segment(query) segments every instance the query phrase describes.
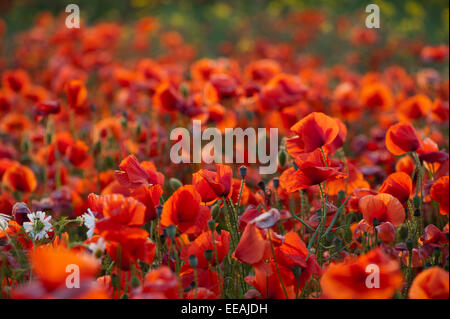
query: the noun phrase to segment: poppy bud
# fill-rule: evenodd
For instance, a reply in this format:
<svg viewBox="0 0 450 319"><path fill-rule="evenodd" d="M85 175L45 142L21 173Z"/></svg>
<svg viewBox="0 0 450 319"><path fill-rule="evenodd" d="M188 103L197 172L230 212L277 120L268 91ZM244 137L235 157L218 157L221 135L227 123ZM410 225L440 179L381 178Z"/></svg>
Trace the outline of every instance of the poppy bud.
<svg viewBox="0 0 450 319"><path fill-rule="evenodd" d="M293 266L291 270L292 270L292 274L293 273L296 280L300 280L299 279L301 275L302 270L300 266L296 265L294 266Z"/></svg>
<svg viewBox="0 0 450 319"><path fill-rule="evenodd" d="M242 179L246 179L245 178L247 175L247 167L243 165L239 167L239 169L240 175Z"/></svg>
<svg viewBox="0 0 450 319"><path fill-rule="evenodd" d="M279 178L274 178L273 181L273 185L276 190L279 188L280 183Z"/></svg>
<svg viewBox="0 0 450 319"><path fill-rule="evenodd" d="M192 268L196 268L198 264L198 260L196 256L194 255L190 255L189 258L189 263Z"/></svg>
<svg viewBox="0 0 450 319"><path fill-rule="evenodd" d="M29 219L27 215L31 213L31 212L27 206L24 202L18 202L13 205L12 211L12 215L15 221L20 225L21 225L25 222L29 221Z"/></svg>
<svg viewBox="0 0 450 319"><path fill-rule="evenodd" d="M176 235L176 226L174 225L169 225L165 230L167 236L172 240L174 240L174 239Z"/></svg>
<svg viewBox="0 0 450 319"><path fill-rule="evenodd" d="M405 240L407 238L408 234L408 228L406 226L402 225L399 229L399 235L401 240Z"/></svg>
<svg viewBox="0 0 450 319"><path fill-rule="evenodd" d="M209 249L207 249L204 251L204 255L207 261L210 262L212 260L213 256L213 250Z"/></svg>
<svg viewBox="0 0 450 319"><path fill-rule="evenodd" d="M352 231L351 231L350 227L345 227L344 230L344 239L346 243L348 243L352 241L353 237Z"/></svg>
<svg viewBox="0 0 450 319"><path fill-rule="evenodd" d="M208 226L211 231L211 232L215 230L216 222L213 218L212 220L208 221Z"/></svg>
<svg viewBox="0 0 450 319"><path fill-rule="evenodd" d="M293 168L297 171L298 170L298 166L294 161L292 164Z"/></svg>
<svg viewBox="0 0 450 319"><path fill-rule="evenodd" d="M127 293L124 293L121 297L121 299L129 299L129 297Z"/></svg>
<svg viewBox="0 0 450 319"><path fill-rule="evenodd" d="M174 178L170 178L169 181L170 189L171 187L172 191L176 191L178 188L183 186L183 184L178 179Z"/></svg>
<svg viewBox="0 0 450 319"><path fill-rule="evenodd" d="M409 251L411 252L413 248L414 244L413 240L410 238L409 237L406 241L406 246L408 250Z"/></svg>
<svg viewBox="0 0 450 319"><path fill-rule="evenodd" d="M132 288L136 288L140 286L140 282L138 277L135 275L133 275L131 279L131 280L130 284Z"/></svg>
<svg viewBox="0 0 450 319"><path fill-rule="evenodd" d="M156 212L158 217L160 217L162 213L163 209L163 206L161 205L157 205L156 208Z"/></svg>
<svg viewBox="0 0 450 319"><path fill-rule="evenodd" d="M421 199L420 197L416 195L415 197L414 195L413 202L415 207L418 208L421 206Z"/></svg>
<svg viewBox="0 0 450 319"><path fill-rule="evenodd" d="M334 238L334 233L332 232L328 232L325 237L325 238L328 243L332 242L332 241Z"/></svg>
<svg viewBox="0 0 450 319"><path fill-rule="evenodd" d="M220 205L216 204L214 205L213 205L211 209L211 213L212 217L214 217L218 215L220 207Z"/></svg>
<svg viewBox="0 0 450 319"><path fill-rule="evenodd" d="M420 210L419 209L415 209L414 214L415 217L420 217L421 213L420 215Z"/></svg>
<svg viewBox="0 0 450 319"><path fill-rule="evenodd" d="M278 163L280 168L284 168L286 164L287 160L287 156L285 151L284 150L280 150L280 152L278 154Z"/></svg>

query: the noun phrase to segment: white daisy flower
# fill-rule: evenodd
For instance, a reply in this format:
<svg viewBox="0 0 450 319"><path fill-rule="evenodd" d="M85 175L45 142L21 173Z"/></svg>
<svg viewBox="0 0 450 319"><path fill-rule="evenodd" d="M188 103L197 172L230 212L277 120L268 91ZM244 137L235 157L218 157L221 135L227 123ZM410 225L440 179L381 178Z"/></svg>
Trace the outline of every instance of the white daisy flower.
<svg viewBox="0 0 450 319"><path fill-rule="evenodd" d="M9 223L10 218L11 220L11 216L4 214L0 213L0 229L6 231L6 228L7 230Z"/></svg>
<svg viewBox="0 0 450 319"><path fill-rule="evenodd" d="M103 254L106 247L106 244L104 240L100 237L94 244L94 242L89 244L88 247L89 250L93 253L95 257L100 258Z"/></svg>
<svg viewBox="0 0 450 319"><path fill-rule="evenodd" d="M40 240L44 238L49 238L48 233L52 230L52 226L50 222L52 216L46 216L45 212L39 211L27 214L30 221L25 223L24 221L23 226L26 232L35 240Z"/></svg>
<svg viewBox="0 0 450 319"><path fill-rule="evenodd" d="M95 227L95 223L96 219L92 211L88 208L88 212L83 214L82 216L84 223L84 225L88 228L87 235L88 238L91 238L93 235Z"/></svg>

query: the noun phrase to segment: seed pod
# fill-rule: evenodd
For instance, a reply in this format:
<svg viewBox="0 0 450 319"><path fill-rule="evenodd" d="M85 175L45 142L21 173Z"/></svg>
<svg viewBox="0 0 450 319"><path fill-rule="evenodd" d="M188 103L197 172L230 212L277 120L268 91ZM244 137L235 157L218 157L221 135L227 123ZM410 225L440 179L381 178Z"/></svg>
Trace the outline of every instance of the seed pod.
<svg viewBox="0 0 450 319"><path fill-rule="evenodd" d="M245 178L247 175L247 167L243 165L239 167L239 169L240 175L242 179L246 179Z"/></svg>

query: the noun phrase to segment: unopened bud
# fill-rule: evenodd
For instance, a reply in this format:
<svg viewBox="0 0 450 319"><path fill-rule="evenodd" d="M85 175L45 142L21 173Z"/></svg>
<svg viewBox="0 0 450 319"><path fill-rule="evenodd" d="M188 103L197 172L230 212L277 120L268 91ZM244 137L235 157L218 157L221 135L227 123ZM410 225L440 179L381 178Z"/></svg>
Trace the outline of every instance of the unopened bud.
<svg viewBox="0 0 450 319"><path fill-rule="evenodd" d="M247 167L243 165L239 167L239 169L240 175L242 179L246 179L245 178L247 175Z"/></svg>
<svg viewBox="0 0 450 319"><path fill-rule="evenodd" d="M173 241L176 236L176 226L174 225L170 225L166 228L165 229L166 235Z"/></svg>
<svg viewBox="0 0 450 319"><path fill-rule="evenodd" d="M273 181L273 185L276 190L279 188L280 183L279 178L274 178Z"/></svg>
<svg viewBox="0 0 450 319"><path fill-rule="evenodd" d="M412 239L410 238L409 237L406 241L406 246L408 250L409 251L411 252L414 246L414 243Z"/></svg>
<svg viewBox="0 0 450 319"><path fill-rule="evenodd" d="M189 258L189 263L192 268L196 268L198 264L198 260L196 256L194 255L190 255Z"/></svg>
<svg viewBox="0 0 450 319"><path fill-rule="evenodd" d="M158 217L160 217L162 213L163 209L163 206L161 205L157 205L156 208L156 212Z"/></svg>
<svg viewBox="0 0 450 319"><path fill-rule="evenodd" d="M284 150L280 150L280 152L278 154L278 164L280 168L284 168L286 164L287 160L287 156L285 151Z"/></svg>
<svg viewBox="0 0 450 319"><path fill-rule="evenodd" d="M178 179L174 178L170 178L169 181L170 189L171 187L172 191L174 191L178 189L178 188L183 186L183 184Z"/></svg>

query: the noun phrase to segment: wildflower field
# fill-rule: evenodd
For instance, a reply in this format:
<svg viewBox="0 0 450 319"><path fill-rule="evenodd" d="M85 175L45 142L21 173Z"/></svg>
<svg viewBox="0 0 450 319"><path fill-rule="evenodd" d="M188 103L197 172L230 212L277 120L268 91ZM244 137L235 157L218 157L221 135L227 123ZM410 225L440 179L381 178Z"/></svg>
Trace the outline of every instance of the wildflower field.
<svg viewBox="0 0 450 319"><path fill-rule="evenodd" d="M0 3L0 298L13 299L366 299L449 299L449 10L447 1L221 1L79 1L72 10L65 1L5 1ZM365 8L373 3L374 12Z"/></svg>

